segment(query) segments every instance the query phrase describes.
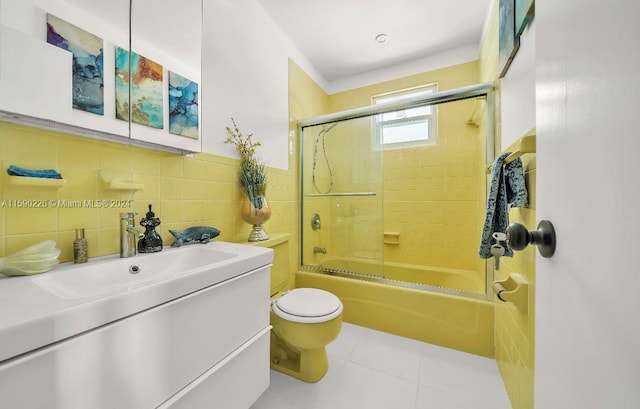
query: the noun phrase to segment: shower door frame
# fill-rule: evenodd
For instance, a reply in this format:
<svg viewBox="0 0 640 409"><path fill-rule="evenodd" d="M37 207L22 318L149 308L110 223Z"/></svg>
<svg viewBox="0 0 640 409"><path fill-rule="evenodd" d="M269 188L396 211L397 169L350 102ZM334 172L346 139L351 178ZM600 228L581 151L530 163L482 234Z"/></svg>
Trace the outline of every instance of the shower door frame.
<svg viewBox="0 0 640 409"><path fill-rule="evenodd" d="M492 82L488 82L439 92L423 96L363 107L305 119L298 122L298 133L300 137L300 158L299 162L300 182L300 209L299 213L300 230L299 234L300 240L298 259L301 267L305 268L302 257L302 243L304 235L304 218L302 208L304 201L304 142L302 137L304 128L371 116L395 111L427 105L434 105L479 97L486 97L485 124L485 164L492 164L495 158L495 146L496 128L495 119L496 85ZM349 274L348 272L332 271L332 274L369 280L397 286L414 288L477 299L492 300L493 296L491 290L493 281L494 271L493 264L485 261L485 290L484 294L473 293L452 289L374 277L368 277L358 274ZM314 196L330 196L335 194L328 193ZM485 198L488 191L488 180L485 189Z"/></svg>

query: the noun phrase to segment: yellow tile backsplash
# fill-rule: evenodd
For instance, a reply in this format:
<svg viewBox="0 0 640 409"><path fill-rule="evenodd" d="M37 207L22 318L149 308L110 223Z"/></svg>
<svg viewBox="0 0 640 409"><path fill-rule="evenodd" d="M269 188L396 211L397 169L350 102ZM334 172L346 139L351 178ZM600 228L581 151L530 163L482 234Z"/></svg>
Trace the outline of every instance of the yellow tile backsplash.
<svg viewBox="0 0 640 409"><path fill-rule="evenodd" d="M203 161L196 159L191 160L185 160L183 169L184 173L184 179L202 180L203 175L204 163Z"/></svg>
<svg viewBox="0 0 640 409"><path fill-rule="evenodd" d="M129 173L133 171L133 154L132 149L124 149L120 146L115 144L104 144L98 148L99 156L100 170L112 170L120 172Z"/></svg>
<svg viewBox="0 0 640 409"><path fill-rule="evenodd" d="M161 167L161 171L160 175L164 177L174 178L178 178L182 179L183 175L183 165L184 159L183 157L169 154L164 154L160 159Z"/></svg>
<svg viewBox="0 0 640 409"><path fill-rule="evenodd" d="M133 171L137 178L143 176L160 176L161 160L161 154L157 153L150 154L150 151L140 148L133 149ZM148 188L145 184L145 190Z"/></svg>
<svg viewBox="0 0 640 409"><path fill-rule="evenodd" d="M44 234L50 232L57 231L57 216L58 212L56 208L24 207L12 207L4 209L6 221L5 229L7 236L23 234L41 233ZM43 202L39 200L33 202L38 206ZM29 201L25 201L25 206L28 206Z"/></svg>
<svg viewBox="0 0 640 409"><path fill-rule="evenodd" d="M60 136L59 140L59 165L61 168L74 169L85 171L89 169L98 169L100 166L100 156L97 144L86 144L83 140L76 137L68 137ZM66 172L63 176L68 179Z"/></svg>
<svg viewBox="0 0 640 409"><path fill-rule="evenodd" d="M76 228L95 229L99 228L99 209L84 207L73 207L69 208L58 208L58 231L68 231L78 229Z"/></svg>
<svg viewBox="0 0 640 409"><path fill-rule="evenodd" d="M98 175L97 170L89 169L67 168L61 166L58 170L67 182L67 186L62 189L58 190L58 199L65 199L70 201L83 200L96 197L99 189L98 180Z"/></svg>
<svg viewBox="0 0 640 409"><path fill-rule="evenodd" d="M184 156L7 123L0 122L0 161L2 165L0 181L0 258L45 239L55 240L61 251L61 262L72 261L72 247L76 228L85 228L90 257L119 253L119 212L137 211L136 221L140 220L148 210L148 204L153 204L153 210L163 223L158 228L166 246L174 241L168 229L182 230L193 225L214 226L221 230L220 240L243 241L248 235L252 227L240 219L238 210L240 194L237 182L238 160L207 154ZM267 196L276 216L266 224L267 231L289 233L297 229L296 218L290 218L291 211L295 212L295 171L268 169L275 176L269 179L269 190ZM34 168L51 168L59 170L68 184L60 188L33 188L7 185L6 167L11 164ZM145 187L134 194L107 189L100 176L102 170L115 171Z"/></svg>
<svg viewBox="0 0 640 409"><path fill-rule="evenodd" d="M186 201L186 200L182 202L183 206L183 216L182 218L185 223L198 221L203 220L204 216L203 207L203 201Z"/></svg>
<svg viewBox="0 0 640 409"><path fill-rule="evenodd" d="M134 180L136 183L140 183L144 185L144 189L136 192L135 197L138 201L158 201L160 198L160 177L154 176L140 175L136 174Z"/></svg>
<svg viewBox="0 0 640 409"><path fill-rule="evenodd" d="M164 200L183 200L183 178L165 177L160 177L160 188L161 198Z"/></svg>
<svg viewBox="0 0 640 409"><path fill-rule="evenodd" d="M18 137L14 138L8 138L5 140L4 159L9 161L13 164L26 167L35 165L45 167L53 167L58 165L58 134L49 137L46 131L33 128L28 128L24 127Z"/></svg>

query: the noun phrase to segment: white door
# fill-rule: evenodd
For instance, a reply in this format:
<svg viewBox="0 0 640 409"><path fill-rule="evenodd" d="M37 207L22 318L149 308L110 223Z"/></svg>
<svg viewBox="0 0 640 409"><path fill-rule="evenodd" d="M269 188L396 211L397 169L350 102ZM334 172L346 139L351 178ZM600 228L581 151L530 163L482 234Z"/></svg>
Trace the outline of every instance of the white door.
<svg viewBox="0 0 640 409"><path fill-rule="evenodd" d="M536 47L537 217L554 222L558 238L556 254L552 259L537 257L534 406L538 409L623 409L640 408L640 22L640 2L636 0L605 2L598 0L536 0Z"/></svg>

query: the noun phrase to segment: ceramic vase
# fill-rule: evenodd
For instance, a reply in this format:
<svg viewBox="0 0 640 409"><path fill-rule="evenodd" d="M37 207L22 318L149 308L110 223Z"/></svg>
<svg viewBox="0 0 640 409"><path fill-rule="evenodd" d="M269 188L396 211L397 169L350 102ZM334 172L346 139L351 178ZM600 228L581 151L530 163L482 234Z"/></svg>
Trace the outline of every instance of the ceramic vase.
<svg viewBox="0 0 640 409"><path fill-rule="evenodd" d="M242 187L243 195L241 207L241 216L244 221L254 226L248 238L248 242L254 242L268 240L269 236L262 226L271 216L271 211L266 198L266 184L260 185L251 185Z"/></svg>

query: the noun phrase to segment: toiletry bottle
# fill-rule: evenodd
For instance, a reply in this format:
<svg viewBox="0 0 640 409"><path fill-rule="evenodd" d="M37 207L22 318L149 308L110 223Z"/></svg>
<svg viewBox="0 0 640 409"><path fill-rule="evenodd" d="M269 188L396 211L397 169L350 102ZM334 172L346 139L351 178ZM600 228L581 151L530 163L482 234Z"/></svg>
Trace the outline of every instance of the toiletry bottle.
<svg viewBox="0 0 640 409"><path fill-rule="evenodd" d="M161 223L159 218L157 218L152 210L152 205L149 203L149 210L146 214L145 218L141 219L140 224L141 226L145 227L145 232L143 237L138 242L138 253L152 253L161 251L163 247L163 243L162 239L158 234L155 229Z"/></svg>
<svg viewBox="0 0 640 409"><path fill-rule="evenodd" d="M80 228L81 229L76 229L76 239L73 244L74 254L74 263L78 264L81 263L86 263L88 260L88 245L87 241L84 236L84 229Z"/></svg>

